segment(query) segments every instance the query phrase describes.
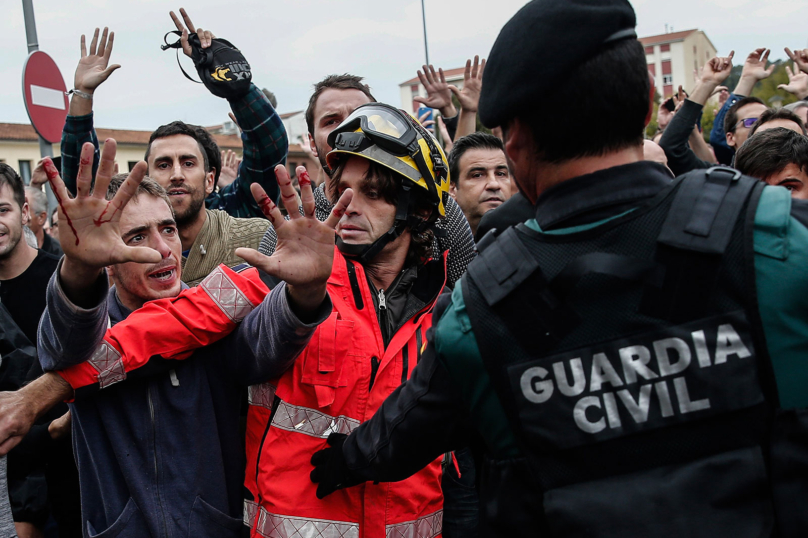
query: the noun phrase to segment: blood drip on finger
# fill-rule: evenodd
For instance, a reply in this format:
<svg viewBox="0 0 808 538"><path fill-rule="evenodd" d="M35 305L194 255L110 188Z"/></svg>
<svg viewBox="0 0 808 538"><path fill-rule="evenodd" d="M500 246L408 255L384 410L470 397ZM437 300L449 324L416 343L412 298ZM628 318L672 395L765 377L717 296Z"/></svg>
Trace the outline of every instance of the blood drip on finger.
<svg viewBox="0 0 808 538"><path fill-rule="evenodd" d="M272 214L272 211L275 207L275 205L270 198L265 194L258 202L261 209L265 216L274 224L275 220Z"/></svg>
<svg viewBox="0 0 808 538"><path fill-rule="evenodd" d="M307 186L311 185L311 180L309 175L307 171L303 171L298 174L298 181L301 188L305 186Z"/></svg>
<svg viewBox="0 0 808 538"><path fill-rule="evenodd" d="M75 238L75 244L79 245L80 241L76 230L63 204L63 201L59 193L59 189L54 187L53 183L59 176L58 172L50 159L45 159L44 164L46 173L51 184L52 190L57 200L57 202L64 215L65 219Z"/></svg>
<svg viewBox="0 0 808 538"><path fill-rule="evenodd" d="M111 222L114 217L118 211L118 207L113 205L113 209L112 213L108 219L104 221L104 216L109 208L112 202L108 201L105 208L97 219L92 219L95 226L99 227L103 224Z"/></svg>

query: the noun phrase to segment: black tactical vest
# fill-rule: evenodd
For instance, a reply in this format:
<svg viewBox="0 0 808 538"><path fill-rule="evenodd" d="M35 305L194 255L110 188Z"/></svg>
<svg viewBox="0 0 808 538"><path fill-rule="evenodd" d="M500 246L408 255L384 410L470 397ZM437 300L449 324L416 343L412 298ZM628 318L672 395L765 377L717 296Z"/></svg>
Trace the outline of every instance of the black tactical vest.
<svg viewBox="0 0 808 538"><path fill-rule="evenodd" d="M599 538L604 537L729 537L734 538L807 535L808 504L791 500L804 513L775 515L770 452L777 393L757 308L752 237L755 209L764 184L725 167L687 174L639 208L592 229L564 235L539 234L523 225L504 231L469 267L462 291L483 360L522 449L543 507L536 507L541 525L551 536Z"/></svg>

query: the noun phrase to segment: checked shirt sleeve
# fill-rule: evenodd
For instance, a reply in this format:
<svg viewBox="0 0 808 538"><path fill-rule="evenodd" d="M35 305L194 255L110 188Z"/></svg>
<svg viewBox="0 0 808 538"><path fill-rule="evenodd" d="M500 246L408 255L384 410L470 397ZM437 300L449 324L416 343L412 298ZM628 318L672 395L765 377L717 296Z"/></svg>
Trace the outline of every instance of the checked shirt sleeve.
<svg viewBox="0 0 808 538"><path fill-rule="evenodd" d="M263 92L252 84L250 91L241 99L230 101L232 110L242 131L243 151L243 159L239 169L239 175L232 184L208 196L206 202L207 208L224 210L232 216L240 218L257 217L264 218L263 213L253 198L250 189L250 184L255 182L261 185L272 200L279 203L280 192L275 176L274 167L285 162L288 151L288 138L282 121Z"/></svg>
<svg viewBox="0 0 808 538"><path fill-rule="evenodd" d="M81 149L84 143L91 142L95 147L92 177L94 178L99 164L99 144L93 124L93 113L81 116L67 116L62 135L60 148L62 160L61 175L67 189L72 195L76 196L76 183L79 166Z"/></svg>
<svg viewBox="0 0 808 538"><path fill-rule="evenodd" d="M173 360L187 359L197 349L213 343L229 335L246 316L260 304L269 291L261 280L257 270L252 268L238 273L221 264L199 286L183 290L177 297L149 302L107 331L102 342L88 361L56 372L74 388L76 398L81 399L121 381L140 370L147 371L150 364Z"/></svg>

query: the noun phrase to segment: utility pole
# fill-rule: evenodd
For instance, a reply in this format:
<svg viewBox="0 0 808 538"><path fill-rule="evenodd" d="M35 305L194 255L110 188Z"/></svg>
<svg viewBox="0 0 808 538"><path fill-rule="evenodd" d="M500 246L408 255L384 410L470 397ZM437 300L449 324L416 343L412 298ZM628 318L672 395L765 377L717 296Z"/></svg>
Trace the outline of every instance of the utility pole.
<svg viewBox="0 0 808 538"><path fill-rule="evenodd" d="M27 46L29 54L39 50L38 40L33 5L33 0L22 0ZM53 151L52 144L45 140L42 136L38 136L41 157L53 157ZM57 203L49 183L46 183L45 189L48 200L48 219L50 220L51 214Z"/></svg>
<svg viewBox="0 0 808 538"><path fill-rule="evenodd" d="M424 0L421 0L422 10L423 31L425 51L426 63L427 66L430 65L429 58L428 50L427 35L426 25L425 10Z"/></svg>

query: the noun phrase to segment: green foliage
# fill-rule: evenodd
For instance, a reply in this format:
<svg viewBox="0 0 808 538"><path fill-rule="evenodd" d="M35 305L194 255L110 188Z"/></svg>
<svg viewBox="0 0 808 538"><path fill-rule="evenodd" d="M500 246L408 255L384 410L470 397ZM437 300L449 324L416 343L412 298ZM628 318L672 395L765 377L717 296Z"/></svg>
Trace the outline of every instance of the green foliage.
<svg viewBox="0 0 808 538"><path fill-rule="evenodd" d="M703 110L701 121L702 135L705 140L709 145L710 134L713 128L715 117L715 115L719 109L717 104L707 104Z"/></svg>
<svg viewBox="0 0 808 538"><path fill-rule="evenodd" d="M652 114L651 119L645 131L646 137L650 139L657 133L658 127L657 116L659 105L658 101L655 98L655 101Z"/></svg>

